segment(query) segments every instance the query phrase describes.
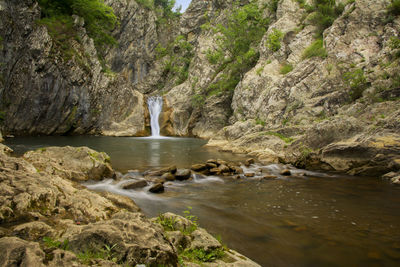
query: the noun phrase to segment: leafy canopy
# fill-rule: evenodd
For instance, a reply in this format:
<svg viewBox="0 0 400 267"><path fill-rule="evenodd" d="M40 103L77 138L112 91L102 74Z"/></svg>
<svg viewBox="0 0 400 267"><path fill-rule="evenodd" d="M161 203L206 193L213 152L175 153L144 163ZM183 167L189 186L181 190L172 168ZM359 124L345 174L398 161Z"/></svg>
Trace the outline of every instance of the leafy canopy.
<svg viewBox="0 0 400 267"><path fill-rule="evenodd" d="M219 65L219 71L224 70L224 74L220 76L220 80L209 87L210 90L209 95L222 93L224 91L233 90L240 80L241 75L250 68L254 66L258 59L259 55L255 48L262 38L268 26L269 20L263 17L263 10L259 8L257 2L254 2L241 6L237 3L234 4L231 13L228 17L226 23L217 25L211 28L216 35L217 46L214 51L208 50L207 57L210 63Z"/></svg>
<svg viewBox="0 0 400 267"><path fill-rule="evenodd" d="M38 0L40 6L42 10L42 18L53 19L57 20L57 18L68 18L72 21L71 15L75 14L83 18L85 22L85 27L89 36L93 39L98 50L103 48L108 45L115 45L116 43L115 39L110 34L111 32L117 24L117 19L111 7L105 5L103 0Z"/></svg>

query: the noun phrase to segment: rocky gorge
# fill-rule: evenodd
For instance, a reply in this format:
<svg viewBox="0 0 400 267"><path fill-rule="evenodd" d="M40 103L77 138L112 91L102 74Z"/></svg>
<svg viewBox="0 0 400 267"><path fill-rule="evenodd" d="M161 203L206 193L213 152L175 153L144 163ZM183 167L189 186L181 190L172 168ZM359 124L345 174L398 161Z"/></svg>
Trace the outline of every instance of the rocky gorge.
<svg viewBox="0 0 400 267"><path fill-rule="evenodd" d="M3 18L0 27L2 41L1 90L2 130L5 135L24 135L97 134L119 136L149 136L149 114L146 104L146 96L163 94L164 106L161 116L161 131L163 135L211 138L210 144L234 152L249 153L263 161L290 163L300 167L333 170L359 175L367 174L380 175L399 170L399 126L398 44L399 20L395 9L395 1L337 1L335 15L330 18L331 23L321 28L314 18L319 15L318 8L323 2L285 0L281 1L241 1L238 6L231 1L193 1L187 11L180 17L165 17L160 10L136 1L106 1L113 9L120 23L112 33L119 44L99 52L86 32L84 19L74 16L73 27L79 36L67 41L71 48L63 48L58 37L51 29L40 23L40 7L37 1L2 1L0 11ZM236 23L234 15L251 8L257 7L257 24L254 28L260 37L247 47L252 54L250 63L241 69L229 62L220 65L211 59L218 57L231 58L229 50L221 52L221 37L225 34L218 30L219 25ZM252 23L251 14L241 23ZM282 71L286 65L289 72Z"/></svg>
<svg viewBox="0 0 400 267"><path fill-rule="evenodd" d="M183 216L167 213L152 219L146 218L131 198L111 193L90 191L80 183L107 179L122 183L122 188L128 190L147 187L151 193L161 193L169 182L190 180L196 175L211 175L233 180L252 178L260 182L278 177L255 162L266 164L275 163L286 164L278 175L291 176L291 167L386 179L395 184L400 184L400 11L398 0L240 0L193 0L183 15L172 10L167 1L123 0L87 1L105 4L117 21L109 32L110 44L101 46L85 15L72 12L51 17L45 11L51 1L33 0L0 0L0 117L1 131L5 137L22 136L96 135L125 137L130 136L141 137L150 135L150 114L146 99L162 95L163 107L159 121L162 136L196 137L208 140L207 147L215 147L224 152L246 154L248 159L243 165L218 159L210 160L180 169L175 167L146 171L139 180L117 172L111 167L109 155L84 147L47 147L25 153L22 157L14 157L9 147L1 144L0 159L0 246L4 252L0 257L0 266L77 266L86 265L109 266L125 265L168 266L259 266L255 262L228 248L198 225L196 217L189 213ZM305 173L297 172L299 178Z"/></svg>

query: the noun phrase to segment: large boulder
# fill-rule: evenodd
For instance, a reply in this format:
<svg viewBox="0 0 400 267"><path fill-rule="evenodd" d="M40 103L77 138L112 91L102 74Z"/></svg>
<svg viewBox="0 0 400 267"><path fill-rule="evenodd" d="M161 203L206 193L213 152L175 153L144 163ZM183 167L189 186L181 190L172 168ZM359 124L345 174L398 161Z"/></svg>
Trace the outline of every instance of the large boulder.
<svg viewBox="0 0 400 267"><path fill-rule="evenodd" d="M168 266L175 266L177 263L177 256L172 246L165 240L162 229L156 226L146 219L143 214L121 211L113 216L110 220L104 221L82 226L78 225L69 227L63 235L62 239L68 239L71 250L78 254L81 251L98 251L104 248L105 246L114 247L115 252L113 255L118 262L124 262L132 267L138 264L144 264L147 266L155 266L159 265Z"/></svg>
<svg viewBox="0 0 400 267"><path fill-rule="evenodd" d="M64 147L48 147L39 149L35 151L30 151L24 154L23 158L31 163L39 172L44 171L50 174L55 174L67 179L75 181L100 180L106 178L113 177L114 173L110 163L110 158L105 152L98 152L87 147L75 147L68 146Z"/></svg>

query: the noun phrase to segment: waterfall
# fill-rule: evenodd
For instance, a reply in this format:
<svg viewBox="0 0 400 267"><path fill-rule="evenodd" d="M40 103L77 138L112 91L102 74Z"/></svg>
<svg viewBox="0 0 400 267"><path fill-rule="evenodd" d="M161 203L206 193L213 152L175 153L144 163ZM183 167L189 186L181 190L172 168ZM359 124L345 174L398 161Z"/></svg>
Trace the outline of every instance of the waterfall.
<svg viewBox="0 0 400 267"><path fill-rule="evenodd" d="M163 101L161 96L156 96L154 97L149 97L148 100L148 108L150 113L151 131L152 137L160 137L160 133L159 116L162 110Z"/></svg>

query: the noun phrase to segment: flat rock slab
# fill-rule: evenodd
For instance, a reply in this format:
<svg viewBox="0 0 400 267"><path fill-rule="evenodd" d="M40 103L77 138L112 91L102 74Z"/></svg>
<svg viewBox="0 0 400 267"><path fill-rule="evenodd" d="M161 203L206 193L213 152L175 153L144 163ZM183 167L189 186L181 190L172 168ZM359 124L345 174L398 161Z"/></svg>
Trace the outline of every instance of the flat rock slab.
<svg viewBox="0 0 400 267"><path fill-rule="evenodd" d="M123 189L133 189L142 188L148 185L147 181L143 180L139 180L135 181L131 181L124 184L122 186Z"/></svg>

